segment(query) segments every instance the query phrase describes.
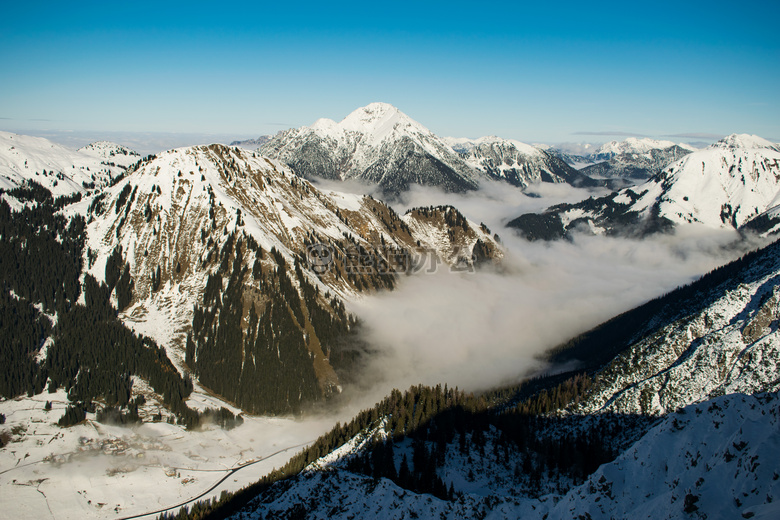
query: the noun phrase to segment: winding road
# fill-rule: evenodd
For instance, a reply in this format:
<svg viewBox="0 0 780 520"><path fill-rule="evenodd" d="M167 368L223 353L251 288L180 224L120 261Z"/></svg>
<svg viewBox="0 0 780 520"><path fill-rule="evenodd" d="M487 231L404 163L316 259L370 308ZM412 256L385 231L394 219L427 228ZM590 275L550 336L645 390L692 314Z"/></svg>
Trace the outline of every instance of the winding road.
<svg viewBox="0 0 780 520"><path fill-rule="evenodd" d="M262 458L229 469L221 470L210 470L213 471L224 471L228 472L222 478L209 488L198 495L180 503L162 509L120 518L116 520L128 520L147 517L153 515L157 515L174 509L178 509L202 498L210 493L230 477L239 471L253 465L271 458L287 451L305 446L314 441L309 441L303 443L285 448L277 451Z"/></svg>

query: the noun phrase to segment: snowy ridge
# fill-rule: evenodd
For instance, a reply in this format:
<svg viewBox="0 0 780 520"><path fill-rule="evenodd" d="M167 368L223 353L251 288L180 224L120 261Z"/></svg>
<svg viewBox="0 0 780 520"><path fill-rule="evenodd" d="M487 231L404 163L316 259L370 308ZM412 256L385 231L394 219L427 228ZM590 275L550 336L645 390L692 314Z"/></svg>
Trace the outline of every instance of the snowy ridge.
<svg viewBox="0 0 780 520"><path fill-rule="evenodd" d="M776 151L780 151L780 145L769 141L756 135L744 134L732 134L711 145L710 148L737 149L741 148L756 149L767 149Z"/></svg>
<svg viewBox="0 0 780 520"><path fill-rule="evenodd" d="M131 156L134 160L126 162L116 162L113 166L108 164L106 157L101 150L119 150L118 145L105 146L101 145L92 148L73 151L42 138L14 134L0 131L0 188L9 190L21 185L30 180L37 182L49 190L55 197L85 192L93 186L100 187L108 185L112 179L123 173L127 165L137 161L139 157Z"/></svg>
<svg viewBox="0 0 780 520"><path fill-rule="evenodd" d="M496 136L491 135L481 137L476 139L445 137L441 139L458 153L466 154L476 147L483 145L500 144L510 145L517 149L520 153L531 156L538 155L540 151L544 151L544 148L534 146L511 139L506 139Z"/></svg>
<svg viewBox="0 0 780 520"><path fill-rule="evenodd" d="M107 141L97 141L78 149L78 151L101 159L106 163L110 163L127 168L139 161L141 158L140 154L122 145Z"/></svg>
<svg viewBox="0 0 780 520"><path fill-rule="evenodd" d="M517 186L524 187L542 182L557 183L569 183L573 185L592 185L591 180L581 174L557 157L532 146L518 141L502 139L494 136L487 136L471 142L468 151L464 152L464 158L471 167L480 172L486 177L503 180Z"/></svg>
<svg viewBox="0 0 780 520"><path fill-rule="evenodd" d="M603 161L608 160L617 155L628 154L642 154L650 152L652 150L661 150L669 148L676 145L691 152L696 151L696 148L683 143L675 143L671 141L663 140L656 140L648 138L640 138L630 137L623 141L613 141L604 144L594 151L591 156L596 161Z"/></svg>
<svg viewBox="0 0 780 520"><path fill-rule="evenodd" d="M335 179L356 179L378 184L386 190L392 192L404 191L412 183L441 186L451 192L477 188L477 176L448 145L427 129L391 105L384 103L372 103L354 111L338 123L329 119L319 119L312 126L289 130L275 136L261 148L263 154L288 164L301 176Z"/></svg>
<svg viewBox="0 0 780 520"><path fill-rule="evenodd" d="M574 226L586 221L589 227L607 232L645 233L668 229L679 224L695 224L713 228L741 228L780 203L780 152L778 146L755 136L733 134L705 149L689 154L665 168L662 172L645 183L618 191L606 197L550 208L542 216L524 215L509 223L530 237L537 235L552 238L563 236ZM567 217L571 212L576 212L577 218ZM756 231L767 231L763 227ZM543 229L538 226L544 221Z"/></svg>

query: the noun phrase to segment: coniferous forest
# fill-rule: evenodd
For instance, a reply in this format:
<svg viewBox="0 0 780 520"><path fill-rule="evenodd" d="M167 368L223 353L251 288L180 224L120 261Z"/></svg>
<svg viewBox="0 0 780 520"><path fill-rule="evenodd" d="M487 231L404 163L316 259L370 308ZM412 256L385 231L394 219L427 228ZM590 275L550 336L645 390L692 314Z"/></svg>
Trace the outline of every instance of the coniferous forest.
<svg viewBox="0 0 780 520"><path fill-rule="evenodd" d="M132 302L135 281L120 245L107 257L104 283L82 272L86 221L80 216L69 219L57 212L76 198L67 197L54 200L48 190L33 182L8 194L26 204L14 212L4 200L0 206L0 264L3 289L0 299L3 365L0 375L0 395L7 397L66 389L71 405L59 423L64 426L80 422L88 412L105 409L99 416L122 422L138 420L138 402L132 399L132 376L138 376L149 382L181 424L196 426L201 418L183 403L194 387L188 375L181 376L164 352L152 339L138 336L124 326L116 316ZM278 250L264 251L251 236L233 232L221 247L215 244L209 259L215 267L208 277L201 304L195 306L191 331L186 340L186 364L205 386L250 412L268 414L298 413L307 404L331 395L334 382L321 381L315 371L313 350L319 349L336 370L348 369L354 357L352 350L344 347L354 333L355 322L338 299L322 293L308 281L300 257L291 265ZM159 267L152 275L152 291L158 291L161 283ZM134 196L132 189L120 192L120 208Z"/></svg>
<svg viewBox="0 0 780 520"><path fill-rule="evenodd" d="M334 299L329 302L307 280L297 258L294 270L276 248L267 253L249 237L231 234L221 249L215 248L211 255L218 265L214 273L209 275L201 304L194 308L193 326L186 343L186 361L202 383L252 413L275 414L299 412L304 405L328 395L329 388L322 388L315 372L311 348L314 341L331 360L337 352L342 338L350 333L351 319L345 312L342 303ZM247 297L248 286L260 288L253 296ZM296 286L301 288L302 297Z"/></svg>
<svg viewBox="0 0 780 520"><path fill-rule="evenodd" d="M147 380L182 423L193 427L198 421L198 414L186 406L184 400L193 390L192 382L179 374L162 348L149 338L140 337L125 327L117 318L117 311L111 303L111 290L115 289L120 306L127 303L132 281L120 251L115 252L107 268L106 277L114 287L98 282L90 275L84 275L83 287L84 304L77 303L82 293L81 277L85 221L80 215L69 219L57 213L63 203L33 184L14 191L19 200L34 200L37 204L26 205L15 213L5 201L0 202L0 280L3 289L0 298L0 353L4 361L0 369L0 396L11 398L25 393L29 395L65 388L71 404L59 424L65 426L84 420L85 411L96 411L95 402L120 409L131 406L132 376L139 376Z"/></svg>

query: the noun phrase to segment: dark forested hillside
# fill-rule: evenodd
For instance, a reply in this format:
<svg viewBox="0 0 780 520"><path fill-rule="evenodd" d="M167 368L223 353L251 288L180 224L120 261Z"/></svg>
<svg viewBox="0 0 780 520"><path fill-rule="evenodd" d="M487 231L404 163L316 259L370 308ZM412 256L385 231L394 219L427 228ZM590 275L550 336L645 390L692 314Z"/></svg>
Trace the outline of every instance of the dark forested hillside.
<svg viewBox="0 0 780 520"><path fill-rule="evenodd" d="M85 220L79 216L68 219L58 212L62 204L34 187L27 192L14 194L33 202L15 213L4 199L0 204L0 282L3 291L0 295L0 350L3 362L0 368L0 395L10 398L25 393L30 395L65 387L73 404L60 423L66 425L82 420L84 410L94 410L93 402L99 401L108 406L126 407L130 404L133 374L146 379L183 423L190 425L197 423L198 414L187 408L183 401L192 390L192 382L180 375L163 350L150 339L137 336L117 319L117 311L110 301L112 289L116 289L120 306L126 305L132 285L120 251L114 257L116 266L110 263L106 274L114 286L110 287L86 275L83 282L84 305L77 303L82 292L81 276ZM114 270L122 273L112 277Z"/></svg>
<svg viewBox="0 0 780 520"><path fill-rule="evenodd" d="M298 258L293 269L277 249L266 252L249 237L235 234L230 236L221 249L215 249L209 256L218 267L208 278L202 301L195 307L192 330L187 339L186 362L198 377L201 383L252 413L280 414L300 411L303 405L334 393L338 380L328 360L338 358L338 348L354 323L344 310L343 303L335 299L328 299L307 280Z"/></svg>

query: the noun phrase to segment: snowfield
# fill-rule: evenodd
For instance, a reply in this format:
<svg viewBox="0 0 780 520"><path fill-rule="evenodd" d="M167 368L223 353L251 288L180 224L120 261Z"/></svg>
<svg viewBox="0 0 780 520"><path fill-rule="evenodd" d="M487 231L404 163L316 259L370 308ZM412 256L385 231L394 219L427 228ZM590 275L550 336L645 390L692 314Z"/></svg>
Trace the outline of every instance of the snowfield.
<svg viewBox="0 0 780 520"><path fill-rule="evenodd" d="M55 198L59 196L86 192L89 186L102 187L125 171L127 167L141 159L137 154L119 145L106 142L94 143L77 151L71 150L42 138L21 135L0 131L0 188L9 190L21 185L28 180L33 180L51 191Z"/></svg>

